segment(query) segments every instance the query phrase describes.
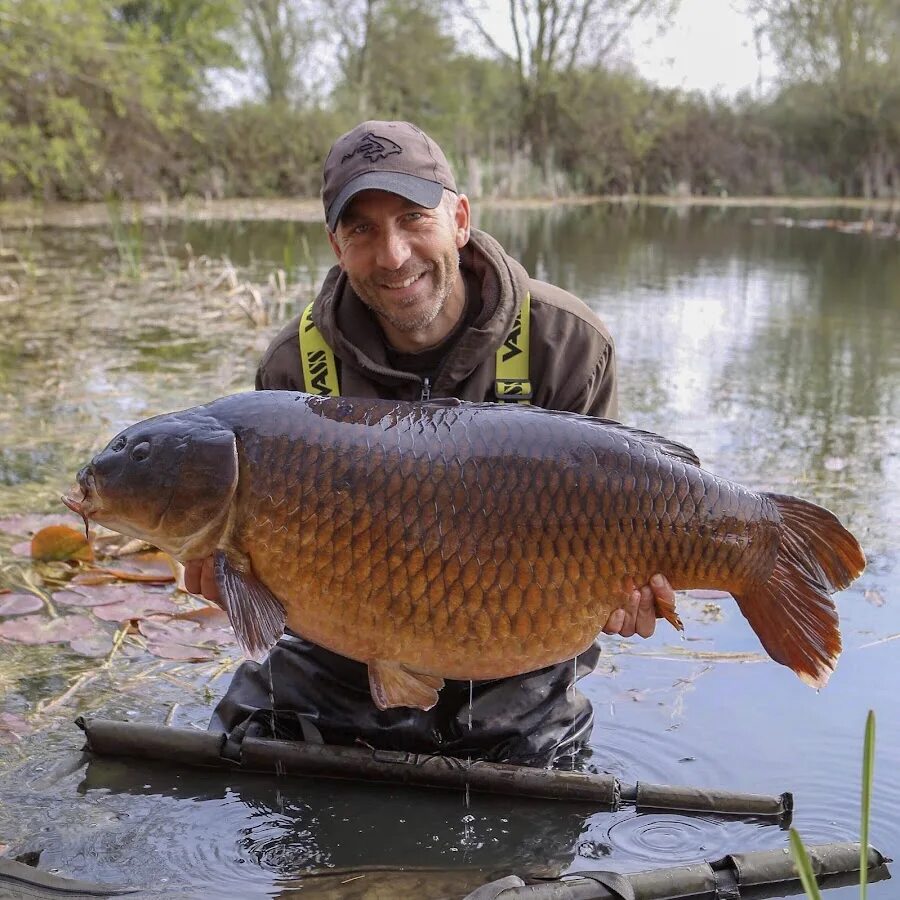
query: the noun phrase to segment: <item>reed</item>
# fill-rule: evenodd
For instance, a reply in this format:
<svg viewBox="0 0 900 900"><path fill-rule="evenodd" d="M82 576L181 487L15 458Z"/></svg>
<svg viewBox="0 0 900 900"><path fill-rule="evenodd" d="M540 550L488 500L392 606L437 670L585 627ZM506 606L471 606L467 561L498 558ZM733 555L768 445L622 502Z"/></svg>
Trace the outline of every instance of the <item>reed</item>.
<svg viewBox="0 0 900 900"><path fill-rule="evenodd" d="M874 768L875 722L874 711L870 710L867 716L864 740L862 774L861 821L860 832L860 900L866 900L868 884L868 865L869 827L871 812L871 802ZM790 847L798 872L800 880L809 900L822 900L818 886L807 851L799 834L795 829L790 828Z"/></svg>

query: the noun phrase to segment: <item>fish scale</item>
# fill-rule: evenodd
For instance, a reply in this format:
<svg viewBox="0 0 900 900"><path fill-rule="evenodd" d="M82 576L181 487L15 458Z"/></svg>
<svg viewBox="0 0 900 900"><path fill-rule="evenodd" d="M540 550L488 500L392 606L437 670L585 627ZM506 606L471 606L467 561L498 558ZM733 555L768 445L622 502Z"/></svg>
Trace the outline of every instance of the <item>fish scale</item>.
<svg viewBox="0 0 900 900"><path fill-rule="evenodd" d="M313 642L368 664L374 700L380 706L432 706L443 679L477 680L515 675L571 658L589 646L612 612L626 603L630 581L643 586L658 571L677 588L714 588L731 592L769 653L811 684L824 684L841 648L836 613L829 594L848 585L866 564L859 545L830 512L798 498L752 491L703 470L692 451L672 441L613 422L528 407L442 401L420 404L321 398L283 392L253 392L133 425L112 442L78 475L84 498L66 501L85 516L168 549L183 559L216 553L219 589L240 640L252 654L272 646L284 624ZM680 628L675 608L658 602L658 613ZM130 461L129 448L141 443L152 450Z"/></svg>

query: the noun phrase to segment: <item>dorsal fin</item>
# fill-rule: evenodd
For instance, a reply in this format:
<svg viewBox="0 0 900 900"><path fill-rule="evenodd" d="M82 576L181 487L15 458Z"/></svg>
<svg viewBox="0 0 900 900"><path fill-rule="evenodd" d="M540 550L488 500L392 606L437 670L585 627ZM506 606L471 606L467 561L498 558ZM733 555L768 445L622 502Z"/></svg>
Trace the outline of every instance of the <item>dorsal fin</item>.
<svg viewBox="0 0 900 900"><path fill-rule="evenodd" d="M621 432L623 436L633 438L651 446L658 450L676 458L683 460L697 466L701 465L700 459L692 449L681 443L652 432L628 426L614 420L591 417L583 417L609 428Z"/></svg>

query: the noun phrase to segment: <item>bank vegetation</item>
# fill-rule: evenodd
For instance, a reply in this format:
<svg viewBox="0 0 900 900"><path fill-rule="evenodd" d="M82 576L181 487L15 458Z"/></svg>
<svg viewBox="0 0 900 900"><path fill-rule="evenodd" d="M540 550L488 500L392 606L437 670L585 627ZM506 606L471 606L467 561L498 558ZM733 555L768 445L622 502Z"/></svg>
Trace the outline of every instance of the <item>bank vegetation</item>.
<svg viewBox="0 0 900 900"><path fill-rule="evenodd" d="M504 8L511 40L503 41L479 0L453 0L443 9L427 0L0 0L0 199L95 201L316 196L323 158L334 137L363 118L405 118L420 124L448 150L465 190L474 197L558 197L576 194L707 196L793 195L895 199L900 197L900 17L896 0L741 0L756 24L758 39L778 63L778 85L729 99L657 87L628 66L625 41L640 18L665 28L678 0L511 0Z"/></svg>

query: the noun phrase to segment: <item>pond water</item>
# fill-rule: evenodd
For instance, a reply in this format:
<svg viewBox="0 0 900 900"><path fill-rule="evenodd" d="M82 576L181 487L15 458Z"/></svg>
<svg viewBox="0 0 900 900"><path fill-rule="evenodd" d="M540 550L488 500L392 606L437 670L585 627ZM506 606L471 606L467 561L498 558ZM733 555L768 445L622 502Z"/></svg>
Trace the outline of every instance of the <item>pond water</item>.
<svg viewBox="0 0 900 900"><path fill-rule="evenodd" d="M686 641L663 623L650 641L608 639L602 664L580 684L596 706L595 732L580 766L612 773L626 782L649 781L796 796L794 824L809 843L858 839L861 750L866 712L875 709L878 726L871 842L890 857L900 850L900 629L900 244L892 239L776 225L771 210L589 207L484 211L478 220L536 275L579 294L601 314L617 341L622 419L693 446L708 469L756 489L796 493L830 507L859 538L870 562L864 576L838 597L845 650L827 689L814 693L784 669L758 656L759 645L731 599L683 598ZM383 896L458 896L497 874L643 869L786 845L787 833L775 824L625 810L612 814L577 806L455 795L292 779L231 778L185 770L76 758L81 739L71 720L81 712L202 728L228 681L227 662L166 667L130 646L117 659L118 679L103 676L66 698L72 679L98 665L59 648L0 645L3 709L33 722L34 734L0 746L0 853L40 853L38 867L77 878L135 885L147 896L363 896L364 886L382 884ZM105 229L4 231L0 247L0 515L53 511L77 468L116 431L137 419L252 387L255 362L279 324L253 325L218 276L226 254L243 278L262 284L275 269L284 268L293 291L280 316L307 298L332 261L320 225L289 222L176 223L125 232ZM0 534L0 562L8 575L19 563ZM875 900L896 894L889 881L869 888ZM856 897L850 887L827 892L829 899Z"/></svg>

